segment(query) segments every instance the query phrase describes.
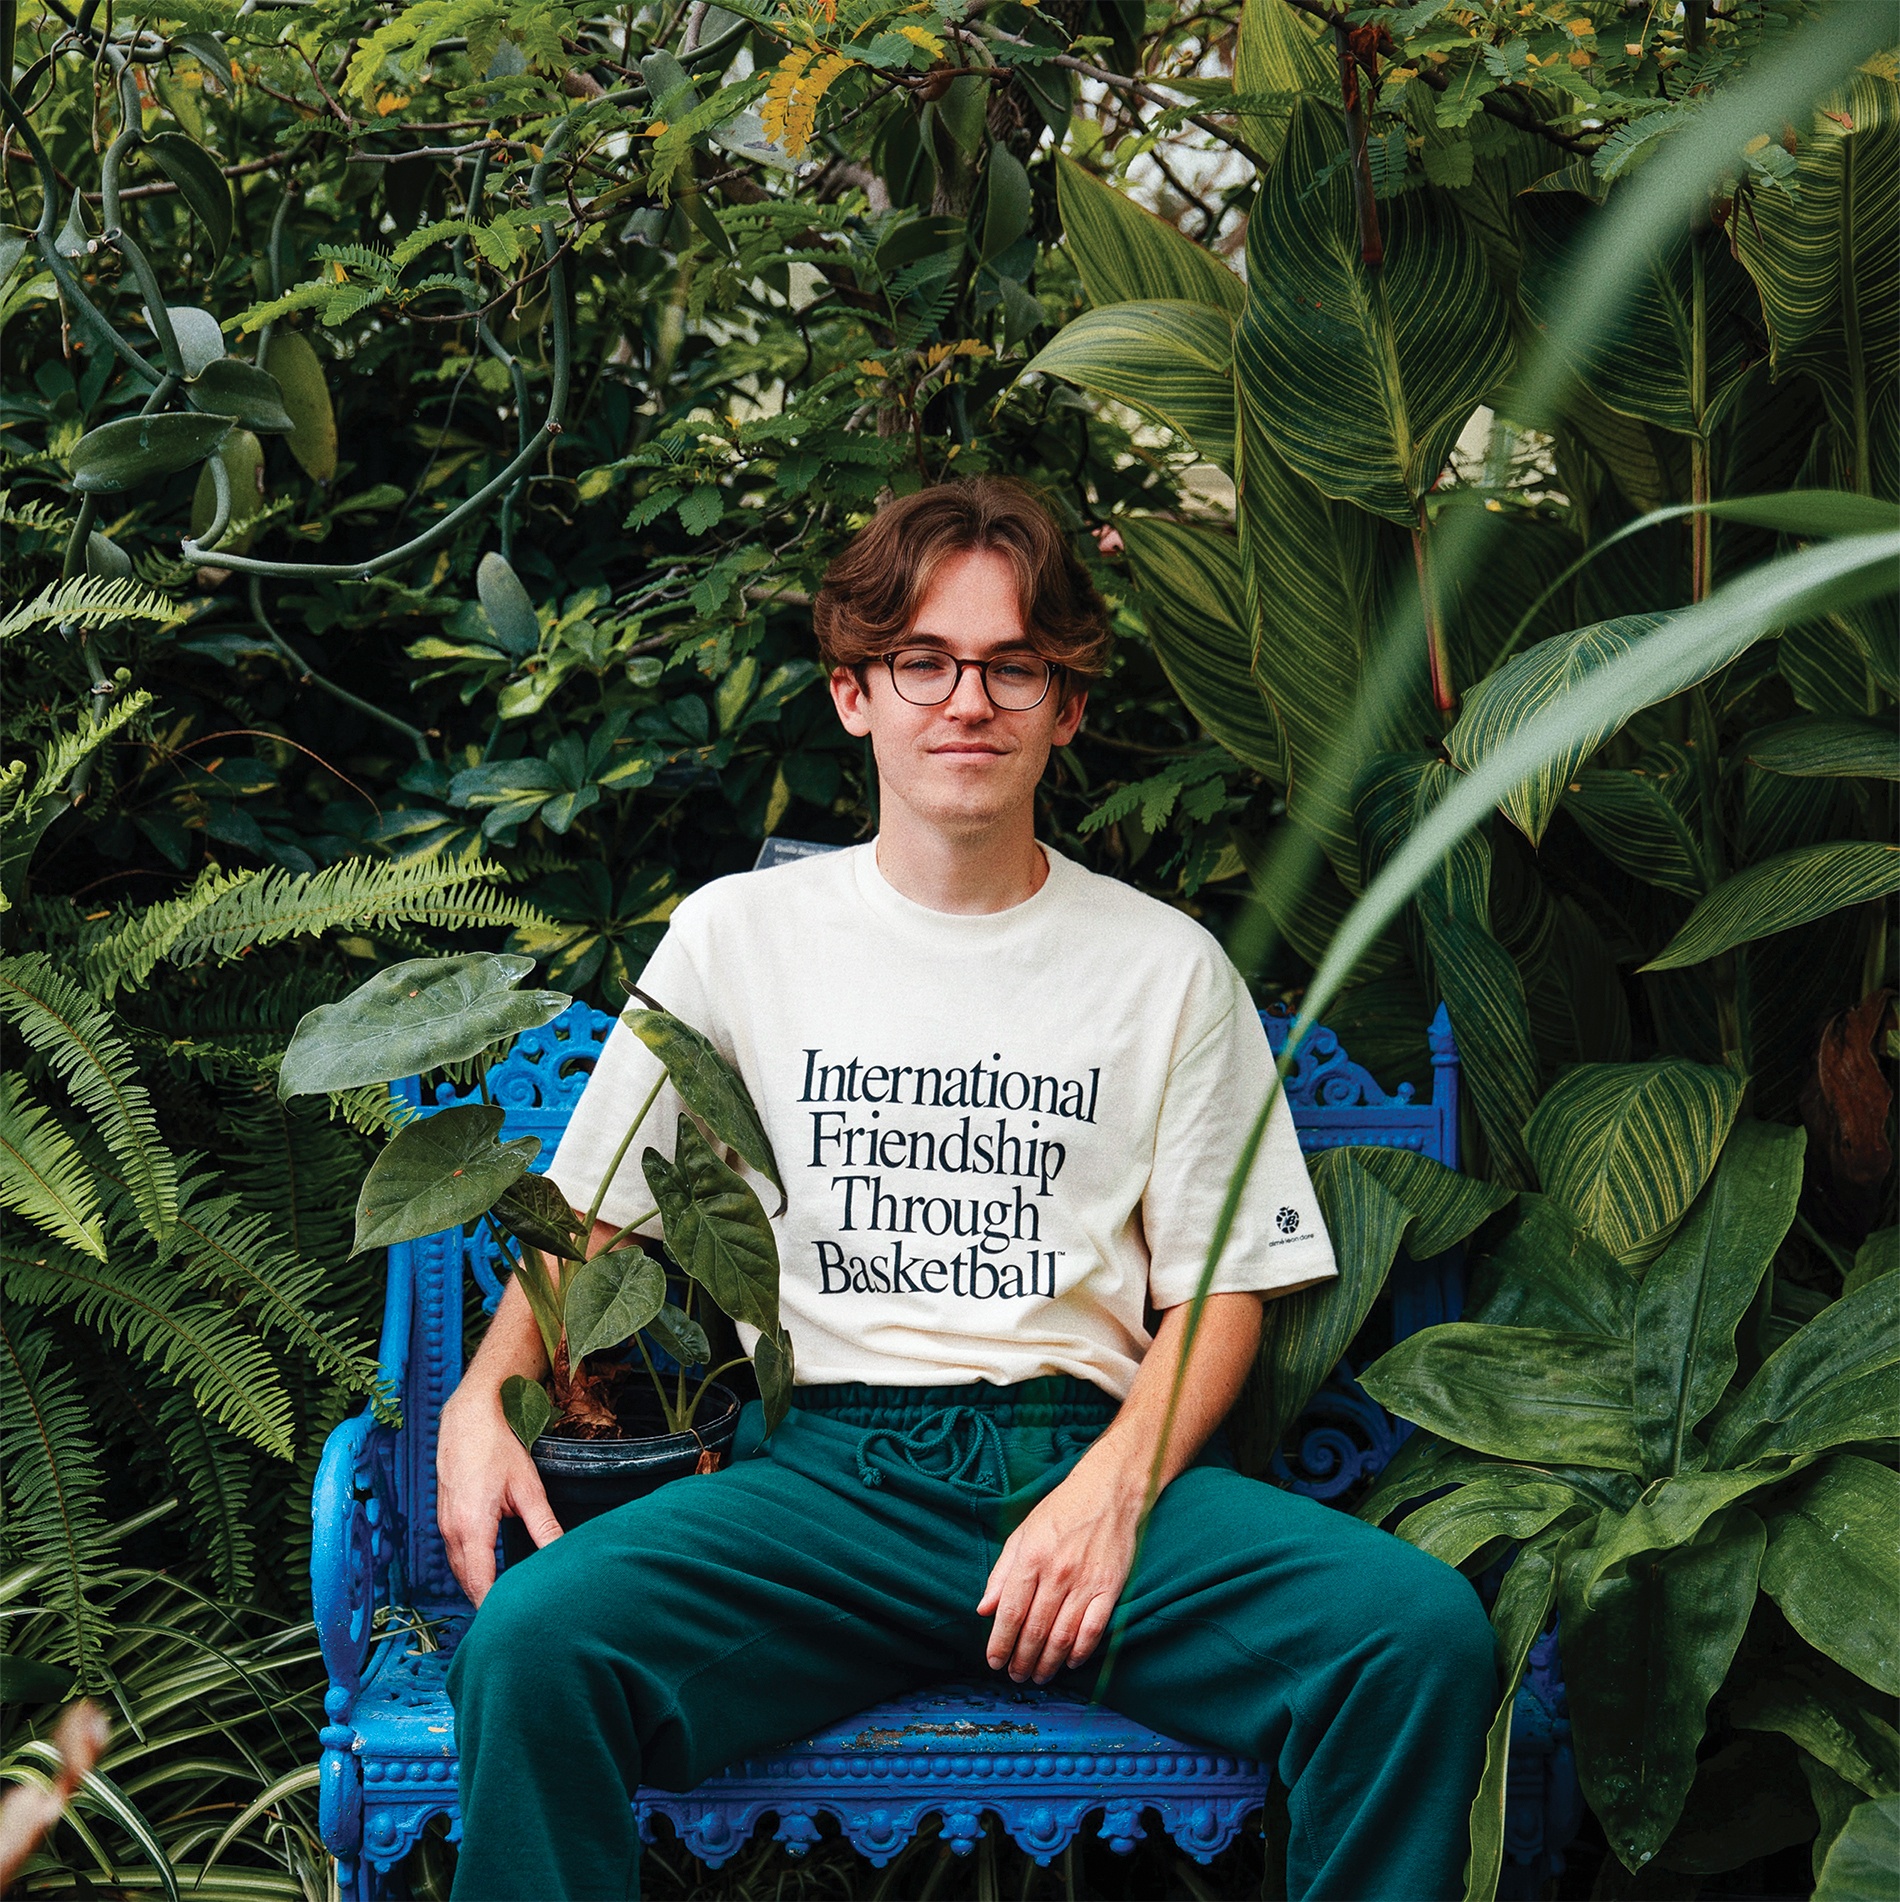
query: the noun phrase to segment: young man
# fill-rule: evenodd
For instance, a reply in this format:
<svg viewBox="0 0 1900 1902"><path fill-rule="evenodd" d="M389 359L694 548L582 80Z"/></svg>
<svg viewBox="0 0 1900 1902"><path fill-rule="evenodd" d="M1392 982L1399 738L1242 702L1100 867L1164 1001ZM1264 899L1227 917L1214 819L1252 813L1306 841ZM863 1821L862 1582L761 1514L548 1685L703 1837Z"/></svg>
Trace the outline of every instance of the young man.
<svg viewBox="0 0 1900 1902"><path fill-rule="evenodd" d="M987 478L928 490L888 505L832 568L814 611L838 716L876 755L881 830L872 844L709 885L680 907L642 987L714 1040L747 1080L785 1177L781 1305L799 1380L793 1412L768 1442L749 1408L733 1461L558 1537L531 1463L502 1420L501 1380L544 1369L535 1327L513 1287L441 1424L439 1516L455 1570L481 1607L453 1663L464 1823L457 1898L619 1898L637 1894L636 1786L688 1789L723 1765L934 1679L991 1673L1095 1689L1112 1615L1120 1633L1101 1696L1145 1725L1274 1764L1289 1789L1291 1895L1381 1901L1455 1895L1494 1682L1490 1629L1468 1584L1451 1568L1352 1518L1237 1474L1216 1435L1255 1358L1263 1299L1333 1275L1333 1259L1283 1100L1276 1108L1201 1319L1138 1562L1136 1533L1212 1228L1271 1072L1267 1043L1243 983L1209 934L1178 912L1049 852L1034 839L1034 794L1052 748L1073 739L1107 646L1103 606L1046 510L1019 484ZM615 1029L551 1170L571 1203L585 1209L658 1069L642 1044ZM516 1513L543 1548L494 1582L496 1522ZM645 1207L637 1168L609 1186L597 1240ZM667 1091L650 1125L664 1150L678 1110Z"/></svg>

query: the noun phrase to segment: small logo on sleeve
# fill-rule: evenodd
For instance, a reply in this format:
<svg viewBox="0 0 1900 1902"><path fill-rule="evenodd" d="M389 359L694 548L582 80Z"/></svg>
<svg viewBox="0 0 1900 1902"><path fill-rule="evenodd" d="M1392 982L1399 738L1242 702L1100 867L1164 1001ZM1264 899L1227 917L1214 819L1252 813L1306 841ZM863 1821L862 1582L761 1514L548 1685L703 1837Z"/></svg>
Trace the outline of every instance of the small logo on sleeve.
<svg viewBox="0 0 1900 1902"><path fill-rule="evenodd" d="M1301 1219L1299 1210L1290 1206L1283 1206L1277 1212L1276 1225L1281 1235L1270 1245L1279 1246L1297 1239L1302 1239L1299 1234Z"/></svg>

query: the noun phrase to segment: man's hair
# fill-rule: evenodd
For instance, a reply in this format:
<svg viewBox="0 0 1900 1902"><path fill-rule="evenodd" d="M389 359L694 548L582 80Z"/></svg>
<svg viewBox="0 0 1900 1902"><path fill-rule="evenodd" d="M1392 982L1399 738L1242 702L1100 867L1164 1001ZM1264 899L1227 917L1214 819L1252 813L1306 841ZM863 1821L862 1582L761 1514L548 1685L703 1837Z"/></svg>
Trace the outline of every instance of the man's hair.
<svg viewBox="0 0 1900 1902"><path fill-rule="evenodd" d="M829 668L855 668L895 650L911 632L919 609L944 561L975 550L991 550L1005 557L1015 572L1021 618L1029 647L1082 683L1101 676L1109 646L1108 611L1099 593L1046 504L1028 484L1001 476L978 476L929 487L885 504L830 565L812 609L820 656Z"/></svg>

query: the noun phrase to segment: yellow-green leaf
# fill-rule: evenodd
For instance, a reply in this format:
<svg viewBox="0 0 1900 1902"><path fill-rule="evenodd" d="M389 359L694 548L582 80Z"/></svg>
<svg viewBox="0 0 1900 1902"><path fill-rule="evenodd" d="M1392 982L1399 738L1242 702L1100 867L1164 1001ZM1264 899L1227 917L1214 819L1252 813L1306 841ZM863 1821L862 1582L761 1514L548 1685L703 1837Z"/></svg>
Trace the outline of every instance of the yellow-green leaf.
<svg viewBox="0 0 1900 1902"><path fill-rule="evenodd" d="M1839 842L1798 848L1767 859L1726 880L1703 899L1662 953L1641 969L1668 970L1702 962L1736 946L1804 924L1850 905L1888 898L1900 892L1900 846L1873 842Z"/></svg>
<svg viewBox="0 0 1900 1902"><path fill-rule="evenodd" d="M1244 307L1247 288L1234 272L1176 228L1098 178L1073 159L1057 153L1058 199L1067 246L1091 303L1099 308L1130 301L1164 298L1205 304L1236 318Z"/></svg>

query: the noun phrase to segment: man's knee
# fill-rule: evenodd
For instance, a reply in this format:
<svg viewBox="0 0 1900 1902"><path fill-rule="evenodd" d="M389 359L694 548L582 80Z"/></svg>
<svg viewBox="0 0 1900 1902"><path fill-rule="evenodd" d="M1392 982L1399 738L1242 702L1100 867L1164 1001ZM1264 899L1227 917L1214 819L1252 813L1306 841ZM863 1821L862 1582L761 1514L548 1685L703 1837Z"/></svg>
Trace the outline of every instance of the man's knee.
<svg viewBox="0 0 1900 1902"><path fill-rule="evenodd" d="M1478 1705L1493 1702L1496 1688L1495 1643L1491 1626L1475 1587L1456 1568L1388 1534L1389 1541L1378 1600L1388 1655L1404 1663L1406 1674L1434 1695L1462 1695Z"/></svg>

